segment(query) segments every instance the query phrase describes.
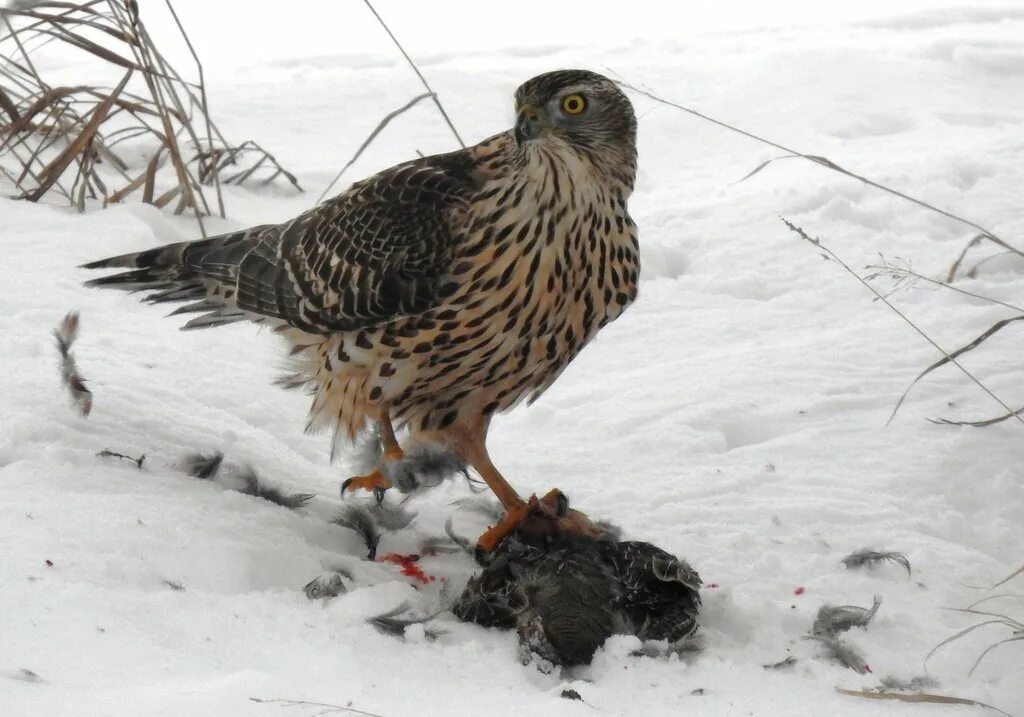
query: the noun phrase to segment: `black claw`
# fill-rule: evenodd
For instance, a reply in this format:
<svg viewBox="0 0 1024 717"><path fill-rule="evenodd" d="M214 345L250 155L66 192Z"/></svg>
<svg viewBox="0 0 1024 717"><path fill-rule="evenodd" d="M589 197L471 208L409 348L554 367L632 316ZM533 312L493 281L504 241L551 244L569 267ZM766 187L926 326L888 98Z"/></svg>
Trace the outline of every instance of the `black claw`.
<svg viewBox="0 0 1024 717"><path fill-rule="evenodd" d="M481 547L478 543L474 548L473 554L475 562L480 565L486 567L490 562L490 554Z"/></svg>
<svg viewBox="0 0 1024 717"><path fill-rule="evenodd" d="M567 515L569 508L569 499L563 492L559 492L556 498L556 516L560 518L564 517Z"/></svg>
<svg viewBox="0 0 1024 717"><path fill-rule="evenodd" d="M354 478L351 477L343 481L341 485L340 492L341 499L344 500L347 492L347 488Z"/></svg>
<svg viewBox="0 0 1024 717"><path fill-rule="evenodd" d="M385 489L380 487L373 487L373 494L377 505L380 506L383 504L385 497Z"/></svg>

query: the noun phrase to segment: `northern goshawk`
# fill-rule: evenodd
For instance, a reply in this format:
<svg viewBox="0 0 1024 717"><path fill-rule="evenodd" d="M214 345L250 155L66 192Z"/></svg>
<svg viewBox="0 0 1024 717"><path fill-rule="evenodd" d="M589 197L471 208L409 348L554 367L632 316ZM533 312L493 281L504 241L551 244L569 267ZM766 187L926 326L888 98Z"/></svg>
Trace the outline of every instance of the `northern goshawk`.
<svg viewBox="0 0 1024 717"><path fill-rule="evenodd" d="M542 531L592 531L589 522L557 491L524 501L490 460L485 443L491 416L542 394L602 327L620 315L636 296L639 266L637 229L627 210L637 166L635 113L626 95L609 79L585 70L559 70L534 77L516 89L516 126L466 149L407 161L370 177L290 221L95 261L86 268L128 267L132 270L89 281L91 286L151 291L150 301L191 301L173 313L202 312L183 327L193 329L249 320L273 326L289 343L301 378L315 389L309 425L331 425L350 437L376 429L384 451L377 471L348 480L343 489L390 487L388 467L404 457L394 429L407 427L412 440L437 442L474 467L506 509L506 519L480 537L479 547L488 552L520 524Z"/></svg>

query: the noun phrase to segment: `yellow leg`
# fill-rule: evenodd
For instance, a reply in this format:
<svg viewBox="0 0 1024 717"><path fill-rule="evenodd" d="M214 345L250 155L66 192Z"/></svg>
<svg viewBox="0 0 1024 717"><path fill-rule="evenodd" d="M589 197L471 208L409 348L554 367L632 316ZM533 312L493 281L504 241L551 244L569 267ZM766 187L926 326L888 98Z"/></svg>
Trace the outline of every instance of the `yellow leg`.
<svg viewBox="0 0 1024 717"><path fill-rule="evenodd" d="M488 529L477 541L478 552L491 553L511 532L520 531L532 535L552 535L560 533L573 533L596 538L601 533L583 513L568 508L568 500L560 490L553 489L541 499L534 495L524 501L501 474L490 459L485 444L487 425L486 419L472 430L460 429L453 433L454 444L460 454L480 475L504 507L506 514L499 524Z"/></svg>
<svg viewBox="0 0 1024 717"><path fill-rule="evenodd" d="M390 488L392 484L379 468L366 475L352 477L344 481L341 488L342 495L355 490L371 490L378 496L378 500L382 500L384 491ZM402 459L405 455L397 440L388 413L384 412L381 418L377 423L378 434L383 450L382 461L388 462Z"/></svg>

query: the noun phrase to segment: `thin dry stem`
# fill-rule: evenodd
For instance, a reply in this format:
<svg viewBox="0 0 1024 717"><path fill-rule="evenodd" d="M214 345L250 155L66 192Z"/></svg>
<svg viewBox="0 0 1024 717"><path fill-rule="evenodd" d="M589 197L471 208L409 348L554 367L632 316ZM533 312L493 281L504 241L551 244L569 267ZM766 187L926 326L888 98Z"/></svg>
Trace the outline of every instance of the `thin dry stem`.
<svg viewBox="0 0 1024 717"><path fill-rule="evenodd" d="M369 0L364 0L364 2L387 33L415 73L427 91L432 97L434 102L443 118L461 147L464 148L466 146L436 94L427 81L418 67L405 50L394 34L375 9Z"/></svg>
<svg viewBox="0 0 1024 717"><path fill-rule="evenodd" d="M894 305L867 281L846 264L830 249L818 239L813 239L802 229L784 218L779 217L787 227L809 243L818 248L866 287L882 302L942 354L944 358L936 365L927 369L925 373L933 368L948 362L953 364L973 382L1008 412L1014 413L1012 409L960 363L956 360L956 356L964 351L962 349L952 354L948 353L940 346L922 329ZM910 389L909 387L898 402L889 418L887 424L892 421ZM1016 416L1017 420L1024 424L1024 418ZM919 380L925 374L921 373L915 381ZM1016 320L1022 316L1007 321Z"/></svg>

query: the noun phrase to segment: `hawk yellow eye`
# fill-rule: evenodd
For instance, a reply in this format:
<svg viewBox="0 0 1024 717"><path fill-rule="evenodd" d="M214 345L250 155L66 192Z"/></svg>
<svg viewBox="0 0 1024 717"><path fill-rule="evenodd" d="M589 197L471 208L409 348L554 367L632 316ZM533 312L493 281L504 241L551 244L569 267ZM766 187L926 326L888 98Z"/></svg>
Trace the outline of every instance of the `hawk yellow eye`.
<svg viewBox="0 0 1024 717"><path fill-rule="evenodd" d="M562 99L561 106L563 113L570 115L578 115L582 113L586 107L586 102L583 96L579 94L572 94L566 96Z"/></svg>

